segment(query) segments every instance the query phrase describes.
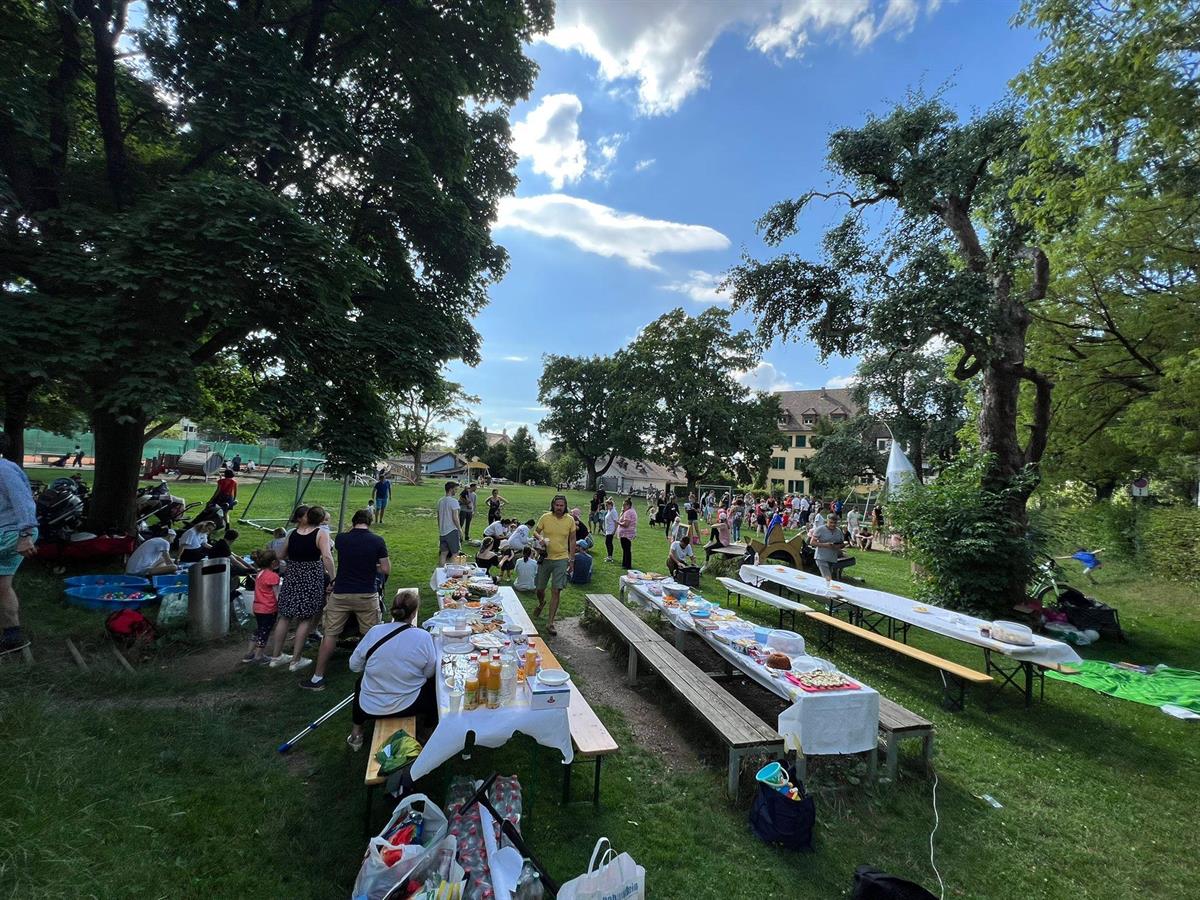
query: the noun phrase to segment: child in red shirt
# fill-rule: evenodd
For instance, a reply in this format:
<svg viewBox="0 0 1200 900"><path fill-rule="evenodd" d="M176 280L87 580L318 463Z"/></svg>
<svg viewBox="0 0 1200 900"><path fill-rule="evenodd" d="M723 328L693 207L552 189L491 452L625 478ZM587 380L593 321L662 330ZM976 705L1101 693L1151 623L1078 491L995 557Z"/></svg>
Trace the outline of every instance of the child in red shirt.
<svg viewBox="0 0 1200 900"><path fill-rule="evenodd" d="M270 662L264 654L265 647L276 621L278 600L280 589L279 561L274 551L266 550L259 555L259 564L263 567L255 579L254 596L252 610L256 619L256 629L249 646L247 654L240 662L247 664L265 665Z"/></svg>

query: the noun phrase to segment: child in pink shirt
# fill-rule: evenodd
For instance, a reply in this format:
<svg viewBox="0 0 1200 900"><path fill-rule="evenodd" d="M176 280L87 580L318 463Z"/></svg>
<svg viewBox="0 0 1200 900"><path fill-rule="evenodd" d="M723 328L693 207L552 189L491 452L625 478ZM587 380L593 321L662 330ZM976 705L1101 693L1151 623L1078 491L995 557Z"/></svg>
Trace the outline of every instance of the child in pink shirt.
<svg viewBox="0 0 1200 900"><path fill-rule="evenodd" d="M256 629L249 646L247 654L240 662L247 664L265 665L270 661L264 654L264 649L277 619L277 608L280 589L279 561L274 551L266 550L260 554L259 562L263 567L255 579L254 596L252 610L256 619Z"/></svg>

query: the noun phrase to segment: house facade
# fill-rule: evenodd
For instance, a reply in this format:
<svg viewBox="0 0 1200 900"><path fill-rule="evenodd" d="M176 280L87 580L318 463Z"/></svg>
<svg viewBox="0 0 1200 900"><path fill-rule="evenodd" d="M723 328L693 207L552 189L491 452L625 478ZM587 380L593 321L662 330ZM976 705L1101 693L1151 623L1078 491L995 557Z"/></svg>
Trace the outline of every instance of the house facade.
<svg viewBox="0 0 1200 900"><path fill-rule="evenodd" d="M816 453L811 439L818 431L820 422L824 420L835 426L842 424L858 415L860 410L849 388L822 388L813 390L775 392L780 402L781 411L778 423L779 439L772 452L767 478L767 485L771 490L792 493L812 493L811 483L804 473L805 461ZM886 453L891 446L886 428L881 425L868 433L868 440L874 442L876 451ZM856 491L864 493L870 490L876 479L866 475L865 482L856 486Z"/></svg>
<svg viewBox="0 0 1200 900"><path fill-rule="evenodd" d="M642 460L630 460L623 457L617 457L604 475L598 478L598 486L612 493L643 495L649 491L667 490L670 486L686 483L686 475L682 469ZM603 468L603 460L598 465Z"/></svg>

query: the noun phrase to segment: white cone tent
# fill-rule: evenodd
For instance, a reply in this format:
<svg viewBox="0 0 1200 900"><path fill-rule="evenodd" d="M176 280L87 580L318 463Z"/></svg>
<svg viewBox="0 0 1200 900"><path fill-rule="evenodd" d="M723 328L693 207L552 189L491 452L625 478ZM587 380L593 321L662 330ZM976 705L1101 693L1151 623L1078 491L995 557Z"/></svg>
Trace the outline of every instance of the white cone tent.
<svg viewBox="0 0 1200 900"><path fill-rule="evenodd" d="M890 443L890 448L886 471L886 480L890 490L897 490L907 481L915 479L916 475L914 467L905 454L898 441L893 439Z"/></svg>

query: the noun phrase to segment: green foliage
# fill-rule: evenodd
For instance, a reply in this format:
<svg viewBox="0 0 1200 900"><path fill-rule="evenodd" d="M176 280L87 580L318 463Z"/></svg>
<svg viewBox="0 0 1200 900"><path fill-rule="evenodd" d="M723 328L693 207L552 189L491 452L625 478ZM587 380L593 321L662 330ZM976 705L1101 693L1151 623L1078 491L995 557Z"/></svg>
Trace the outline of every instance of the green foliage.
<svg viewBox="0 0 1200 900"><path fill-rule="evenodd" d="M221 434L225 440L254 443L272 430L272 424L263 411L264 403L262 382L234 356L225 353L197 372L197 401L188 417L194 420L201 431Z"/></svg>
<svg viewBox="0 0 1200 900"><path fill-rule="evenodd" d="M810 438L810 445L816 448L816 453L804 461L804 474L811 479L811 492L815 494L828 494L840 496L846 493L859 477L874 474L879 475L886 471L886 457L876 452L874 446L868 443L868 435L874 423L870 417L858 417L839 425L821 428Z"/></svg>
<svg viewBox="0 0 1200 900"><path fill-rule="evenodd" d="M522 424L515 432L507 449L506 466L514 481L521 483L527 478L530 465L536 462L538 457L538 449L528 428Z"/></svg>
<svg viewBox="0 0 1200 900"><path fill-rule="evenodd" d="M555 453L549 467L549 472L554 484L569 484L576 480L584 471L584 464L582 460L574 451L566 450Z"/></svg>
<svg viewBox="0 0 1200 900"><path fill-rule="evenodd" d="M454 449L469 461L478 458L484 462L488 449L488 445L486 433L478 418L470 418L463 430L455 442ZM493 475L499 474L493 471Z"/></svg>
<svg viewBox="0 0 1200 900"><path fill-rule="evenodd" d="M497 443L484 451L480 458L489 468L489 472L492 477L501 477L514 479L516 471L510 470L508 448L502 443Z"/></svg>
<svg viewBox="0 0 1200 900"><path fill-rule="evenodd" d="M1009 509L1013 494L1022 492L1026 486L1018 482L995 492L979 488L989 464L985 457L964 455L944 469L935 482L925 486L911 485L889 499L887 511L891 527L904 536L908 555L924 573L918 582L920 598L955 609L978 610L990 616L1006 614L1012 606L1009 584L1026 585L1032 572L1038 545L1024 529L1014 528Z"/></svg>
<svg viewBox="0 0 1200 900"><path fill-rule="evenodd" d="M440 425L445 422L464 419L469 413L469 404L478 403L479 398L465 393L460 384L450 381L439 375L434 381L410 387L396 395L390 404L395 448L413 458L416 477L420 481L420 457L423 451L444 440L445 434Z"/></svg>
<svg viewBox="0 0 1200 900"><path fill-rule="evenodd" d="M571 451L581 459L588 474L588 488L594 487L594 479L608 471L617 456L639 458L643 455L642 436L648 423L653 399L642 383L632 375L635 370L628 351L608 356L577 357L547 355L539 382L539 400L549 411L539 424L541 431L553 437L555 448Z"/></svg>
<svg viewBox="0 0 1200 900"><path fill-rule="evenodd" d="M1200 170L1195 161L1200 138L1200 87L1195 76L1200 35L1200 16L1191 0L1161 0L1116 4L1085 0L1026 0L1018 21L1038 29L1045 45L1015 84L1028 103L1029 172L1017 181L1022 215L1047 237L1043 240L1058 273L1032 334L1034 356L1059 384L1054 433L1046 466L1058 478L1083 478L1102 496L1134 474L1163 474L1179 469L1179 455L1200 452L1200 297Z"/></svg>
<svg viewBox="0 0 1200 900"><path fill-rule="evenodd" d="M1200 509L1193 507L1171 507L1151 510L1138 517L1138 527L1144 563L1158 577L1167 578L1200 586L1200 571L1197 567L1197 561L1200 557Z"/></svg>
<svg viewBox="0 0 1200 900"><path fill-rule="evenodd" d="M750 332L733 330L730 310L711 307L694 318L677 308L649 324L629 347L629 371L651 400L652 414L647 424L648 447L651 457L684 470L690 488L703 481L725 480L726 473L735 472L740 480L748 480L764 466L778 437L779 404L775 395L753 392L731 377L743 364L753 343ZM678 373L696 373L683 390L674 376Z"/></svg>

